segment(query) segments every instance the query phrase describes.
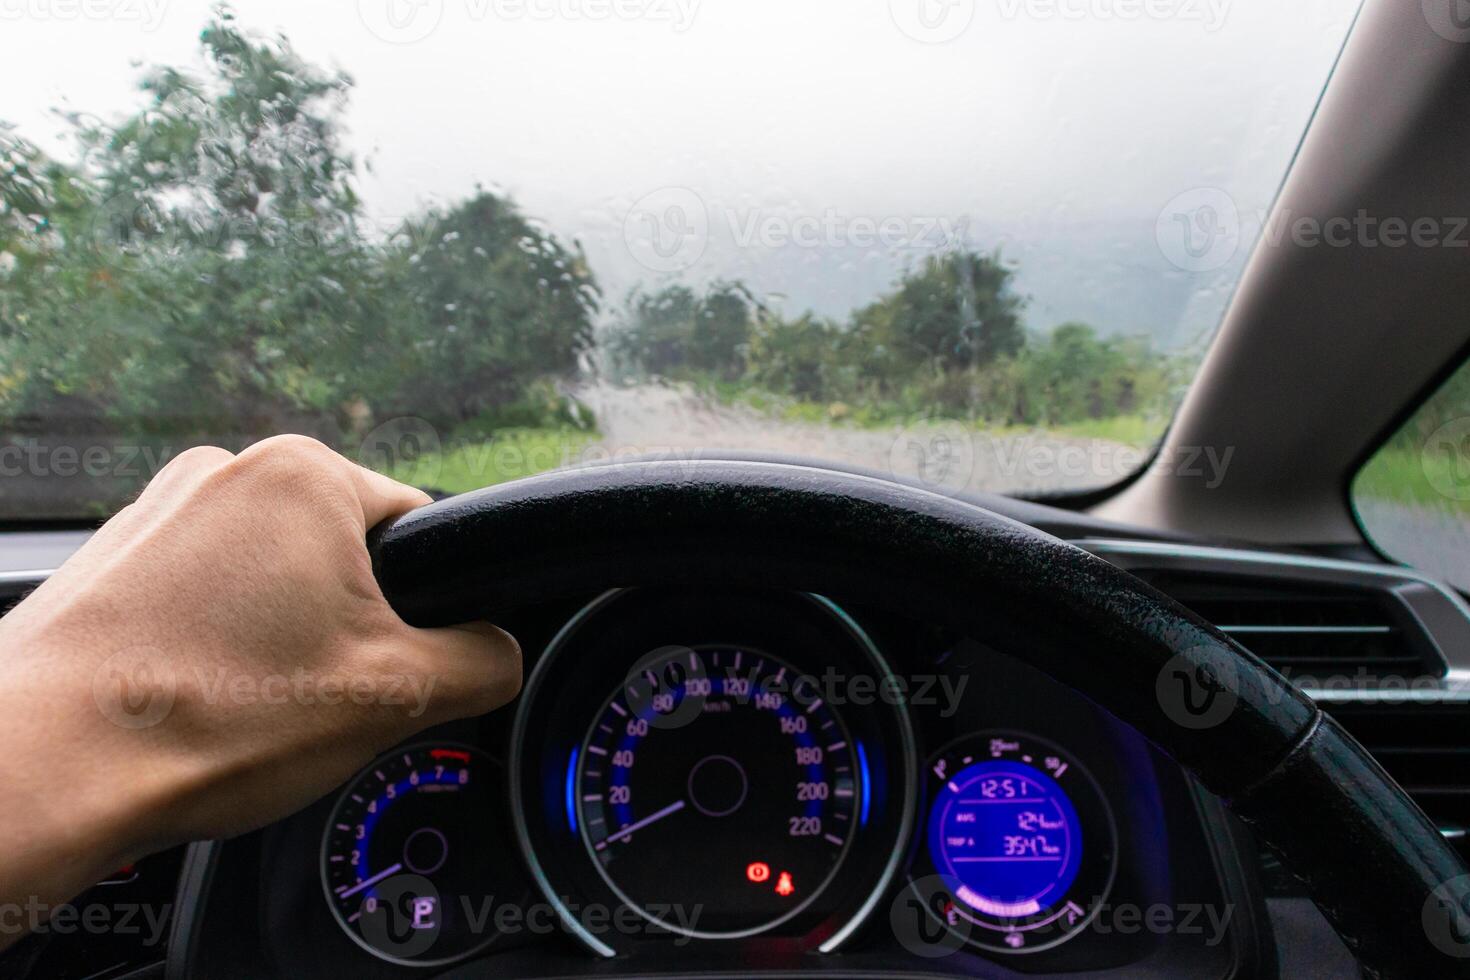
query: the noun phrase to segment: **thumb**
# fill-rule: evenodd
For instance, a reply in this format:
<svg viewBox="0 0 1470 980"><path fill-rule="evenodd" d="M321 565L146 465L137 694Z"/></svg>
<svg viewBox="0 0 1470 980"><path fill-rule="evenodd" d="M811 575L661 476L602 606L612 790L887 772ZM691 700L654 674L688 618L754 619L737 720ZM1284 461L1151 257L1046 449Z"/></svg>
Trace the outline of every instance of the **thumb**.
<svg viewBox="0 0 1470 980"><path fill-rule="evenodd" d="M516 696L522 685L522 657L520 645L509 633L487 622L472 622L443 628L410 628L418 651L420 668L433 683L434 717L447 720L483 714L504 705Z"/></svg>

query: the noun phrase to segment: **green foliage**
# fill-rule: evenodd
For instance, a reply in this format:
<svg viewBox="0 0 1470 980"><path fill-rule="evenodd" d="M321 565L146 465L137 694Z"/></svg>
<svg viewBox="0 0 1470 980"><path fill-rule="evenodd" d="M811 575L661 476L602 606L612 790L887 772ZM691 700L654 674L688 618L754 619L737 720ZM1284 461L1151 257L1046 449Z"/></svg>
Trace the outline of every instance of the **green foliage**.
<svg viewBox="0 0 1470 980"><path fill-rule="evenodd" d="M691 373L705 374L728 380L740 377L745 369L752 329L752 319L759 308L743 284L715 282L701 295L684 285L670 285L652 294L636 288L627 298L611 336L611 354L619 367L648 374L675 377Z"/></svg>
<svg viewBox="0 0 1470 980"><path fill-rule="evenodd" d="M5 128L0 133L0 416L55 432L67 424L179 434L303 430L326 436L399 414L415 414L445 428L511 404L525 423L532 388L573 372L590 343L598 295L585 261L520 215L510 202L486 193L408 222L385 243L367 234L353 181L357 163L342 149L340 117L352 80L305 63L285 40L248 37L223 10L200 36L206 70L198 75L167 66L148 70L140 83L149 105L111 127L83 116L71 117L82 159L73 166L50 160ZM551 418L568 411L559 399Z"/></svg>
<svg viewBox="0 0 1470 980"><path fill-rule="evenodd" d="M1064 426L1115 419L1134 420L1117 428L1134 434L1146 427L1156 436L1189 374L1183 361L1156 354L1145 339L1099 337L1089 325L1068 322L1046 335L1028 335L1019 322L1023 302L1010 290L1010 273L994 255L957 253L931 258L899 280L893 290L840 324L806 313L792 319L753 303L743 304L745 323L720 334L727 339L717 350L697 328L711 295L749 297L743 286L722 284L703 298L681 284L653 293L635 292L610 343L621 365L657 375L699 382L720 397L798 421L846 421L879 426L919 416L973 420L996 426ZM703 343L705 352L696 357L690 352Z"/></svg>
<svg viewBox="0 0 1470 980"><path fill-rule="evenodd" d="M546 470L582 461L594 435L581 429L549 428L503 428L482 439L462 439L438 452L425 454L387 469L387 474L397 479L451 494L464 492L532 475Z"/></svg>
<svg viewBox="0 0 1470 980"><path fill-rule="evenodd" d="M421 220L406 223L390 244L383 261L391 316L364 350L379 363L370 386L394 414L422 414L452 425L520 400L531 382L545 376L570 376L591 344L599 294L582 253L570 250L535 228L511 203L482 192L447 212L432 211Z"/></svg>
<svg viewBox="0 0 1470 980"><path fill-rule="evenodd" d="M1470 500L1462 490L1470 483L1470 442L1464 441L1465 420L1470 417L1470 364L1460 367L1413 414L1368 461L1354 479L1351 492L1355 500L1367 499L1392 502L1418 508L1457 514L1470 513Z"/></svg>
<svg viewBox="0 0 1470 980"><path fill-rule="evenodd" d="M762 317L752 345L751 378L757 385L801 399L813 400L826 398L840 387L836 377L842 367L843 336L836 326L809 313L792 321L773 314Z"/></svg>
<svg viewBox="0 0 1470 980"><path fill-rule="evenodd" d="M199 79L170 67L149 71L140 87L153 97L149 107L111 128L78 121L76 130L94 194L83 227L65 230L54 271L69 288L57 293L41 343L54 349L30 352L32 364L54 365L55 348L89 351L46 380L57 394L75 394L103 415L125 418L174 416L189 424L221 425L253 415L268 423L297 412L329 409L335 382L311 371L318 354L344 346L374 300L360 284L369 256L356 231L359 204L350 184L353 163L338 147L337 112L351 82L343 76L322 74L297 58L285 41L255 42L238 32L226 16L201 34L208 74Z"/></svg>
<svg viewBox="0 0 1470 980"><path fill-rule="evenodd" d="M506 429L524 429L551 428L592 432L596 430L596 418L589 407L561 392L551 381L543 380L531 384L514 400L493 406L454 427L453 433L456 438L487 439Z"/></svg>
<svg viewBox="0 0 1470 980"><path fill-rule="evenodd" d="M1016 424L1049 425L1131 415L1142 410L1159 414L1172 403L1173 395L1185 378L1185 373L1153 353L1146 341L1133 338L1099 338L1090 326L1070 322L1057 328L1048 336L1032 343L1015 363L1019 376L1011 418Z"/></svg>
<svg viewBox="0 0 1470 980"><path fill-rule="evenodd" d="M800 421L878 426L925 416L1119 435L1158 430L1186 376L1181 365L1138 340L1100 337L1086 324L1064 324L1047 335L1027 335L1012 272L997 253L957 251L927 257L877 300L840 321L768 310L740 281L630 292L599 351L594 333L602 297L580 246L563 244L505 198L485 191L412 217L384 237L370 233L354 184L358 163L344 147L342 117L353 81L305 62L283 37L264 39L244 33L223 9L201 34L203 71L156 66L140 78L146 106L111 125L81 114L68 117L79 153L74 161L52 159L0 123L0 415L8 441L43 435L179 446L203 437L236 445L269 431L307 431L347 448L371 426L397 416L421 416L446 436L440 465L452 490L534 471L482 451L495 445L556 466L549 448L581 450L596 427L589 410L567 398L565 382L598 355L624 373L695 381L725 398ZM83 504L103 513L133 489L121 475Z"/></svg>
<svg viewBox="0 0 1470 980"><path fill-rule="evenodd" d="M1158 443L1168 423L1168 417L1162 413L1150 415L1121 415L1060 425L1051 431L1077 438L1103 441L1146 448Z"/></svg>
<svg viewBox="0 0 1470 980"><path fill-rule="evenodd" d="M1010 290L1011 271L1002 264L998 256L965 251L927 257L919 270L902 277L896 290L855 314L852 332L872 358L887 360L887 374L907 374L922 370L937 374L991 364L999 358L1016 354L1026 342L1020 316L1025 302Z"/></svg>

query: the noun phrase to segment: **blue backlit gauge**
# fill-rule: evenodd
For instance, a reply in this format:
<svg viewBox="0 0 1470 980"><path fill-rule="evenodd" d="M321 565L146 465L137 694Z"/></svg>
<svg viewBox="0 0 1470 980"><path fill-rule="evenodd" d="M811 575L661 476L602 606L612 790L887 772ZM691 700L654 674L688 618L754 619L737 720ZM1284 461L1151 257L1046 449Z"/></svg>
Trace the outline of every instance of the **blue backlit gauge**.
<svg viewBox="0 0 1470 980"><path fill-rule="evenodd" d="M596 869L621 901L666 929L701 938L736 938L764 932L796 916L827 888L860 831L867 794L864 756L837 711L795 667L771 655L752 649L671 647L644 660L603 704L577 753L569 797L569 821L578 828Z"/></svg>
<svg viewBox="0 0 1470 980"><path fill-rule="evenodd" d="M1000 760L974 762L948 779L932 807L927 839L931 860L940 874L954 881L954 896L977 912L999 918L1022 919L1034 916L1068 894L1082 862L1082 826L1075 807L1057 781L1029 765Z"/></svg>
<svg viewBox="0 0 1470 980"><path fill-rule="evenodd" d="M927 909L970 945L1001 952L1020 953L1050 948L1081 932L1105 898L1112 882L1116 833L1111 812L1098 786L1077 761L1049 742L1019 733L992 732L964 738L930 762L930 807L923 847L911 878Z"/></svg>
<svg viewBox="0 0 1470 980"><path fill-rule="evenodd" d="M334 807L324 832L321 873L326 898L339 925L360 947L388 962L425 966L452 962L469 955L496 939L494 903L513 901L519 884L512 864L484 842L496 840L499 815L498 767L480 752L462 744L432 743L401 748L374 761L347 786Z"/></svg>

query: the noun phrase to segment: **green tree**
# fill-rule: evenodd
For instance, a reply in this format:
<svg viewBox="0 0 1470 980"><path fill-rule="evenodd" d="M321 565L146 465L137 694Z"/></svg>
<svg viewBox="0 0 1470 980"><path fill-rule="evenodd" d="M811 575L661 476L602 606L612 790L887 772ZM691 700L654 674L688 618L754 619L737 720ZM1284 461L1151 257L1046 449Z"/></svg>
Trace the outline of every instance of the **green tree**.
<svg viewBox="0 0 1470 980"><path fill-rule="evenodd" d="M620 316L611 333L610 344L616 357L628 368L648 374L664 376L675 374L688 365L688 348L699 306L698 297L692 289L681 284L672 284L652 293L635 288L626 298Z"/></svg>
<svg viewBox="0 0 1470 980"><path fill-rule="evenodd" d="M1026 302L1011 290L1012 273L997 256L965 251L926 257L919 269L902 276L895 291L856 313L853 332L874 358L868 369L890 380L923 369L936 374L990 364L998 358L1016 354L1026 343L1020 315Z"/></svg>
<svg viewBox="0 0 1470 980"><path fill-rule="evenodd" d="M382 352L377 361L383 368L374 385L395 413L426 415L451 426L520 399L534 383L572 375L593 343L593 322L599 308L599 292L580 250L568 249L527 220L509 201L482 191L460 205L405 224L387 248L386 292L392 296L391 317L365 350Z"/></svg>
<svg viewBox="0 0 1470 980"><path fill-rule="evenodd" d="M610 345L615 358L624 366L649 374L676 377L693 373L734 381L745 373L754 320L760 309L747 288L739 282L716 281L701 295L683 284L671 284L651 293L636 288L628 296L619 320L612 333Z"/></svg>
<svg viewBox="0 0 1470 980"><path fill-rule="evenodd" d="M1046 336L1034 338L1016 365L1019 390L1013 421L1031 424L1060 424L1135 414L1162 414L1169 409L1178 378L1175 363L1155 353L1145 338L1099 337L1092 326L1074 322L1061 325Z"/></svg>
<svg viewBox="0 0 1470 980"><path fill-rule="evenodd" d="M342 147L341 114L352 85L348 75L320 70L297 57L285 37L258 39L241 31L223 10L200 35L205 71L151 68L140 81L149 105L112 126L79 115L72 118L82 160L73 168L50 161L5 129L0 134L0 382L0 414L57 430L69 418L118 431L240 436L292 428L331 438L349 417L421 414L450 425L544 388L546 379L572 372L590 343L598 292L583 257L522 217L509 201L486 194L408 222L385 244L368 235L354 184L357 163Z"/></svg>
<svg viewBox="0 0 1470 980"><path fill-rule="evenodd" d="M689 363L695 370L714 374L728 380L734 380L743 374L752 333L752 320L757 308L754 300L743 284L732 282L716 282L706 292L699 304L690 340Z"/></svg>
<svg viewBox="0 0 1470 980"><path fill-rule="evenodd" d="M25 270L24 313L8 312L6 330L16 341L6 356L25 381L3 393L0 407L59 417L146 420L157 429L275 428L295 414L331 408L335 380L314 375L311 363L322 352L346 344L371 303L353 277L367 259L355 228L359 204L350 184L353 163L339 147L337 115L351 82L344 75L321 73L297 57L284 38L261 42L247 38L224 12L200 35L207 71L201 78L172 68L153 69L141 81L150 105L113 128L80 116L72 117L83 160L76 177L52 169L48 222L21 251L43 256ZM4 181L7 209L17 197L36 197L34 182L11 173Z"/></svg>
<svg viewBox="0 0 1470 980"><path fill-rule="evenodd" d="M36 312L51 291L40 287L66 238L58 230L58 224L69 230L78 224L74 217L88 206L89 192L70 168L48 159L35 147L15 133L13 127L0 122L0 406L20 407L38 384L23 356L27 341L37 327Z"/></svg>
<svg viewBox="0 0 1470 980"><path fill-rule="evenodd" d="M752 380L759 386L806 400L825 400L835 395L834 383L837 369L841 363L842 337L839 327L808 312L792 321L773 313L762 317L752 343Z"/></svg>

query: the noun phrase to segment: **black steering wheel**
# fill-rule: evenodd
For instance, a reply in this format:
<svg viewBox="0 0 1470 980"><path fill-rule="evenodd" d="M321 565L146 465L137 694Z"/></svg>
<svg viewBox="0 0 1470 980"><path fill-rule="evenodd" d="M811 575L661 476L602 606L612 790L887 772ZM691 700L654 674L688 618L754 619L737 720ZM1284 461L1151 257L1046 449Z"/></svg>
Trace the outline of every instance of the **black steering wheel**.
<svg viewBox="0 0 1470 980"><path fill-rule="evenodd" d="M1450 941L1465 919L1465 866L1421 811L1351 736L1271 668L1189 612L1128 574L1061 540L961 501L882 480L802 466L753 462L659 462L611 465L558 472L441 501L378 528L369 539L375 572L389 602L411 624L432 627L503 612L526 603L618 586L669 585L769 587L849 596L995 640L1128 723L1194 775L1258 831L1300 879L1371 977L1470 977L1470 963ZM1195 685L1204 698L1181 712L1175 684Z"/></svg>

